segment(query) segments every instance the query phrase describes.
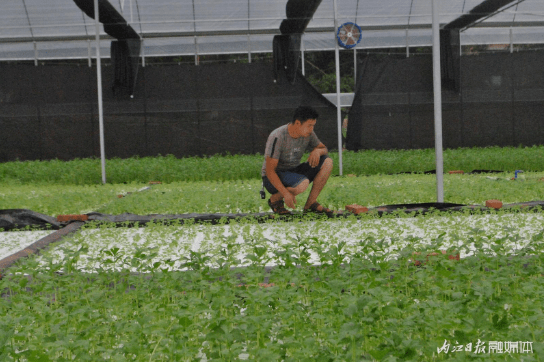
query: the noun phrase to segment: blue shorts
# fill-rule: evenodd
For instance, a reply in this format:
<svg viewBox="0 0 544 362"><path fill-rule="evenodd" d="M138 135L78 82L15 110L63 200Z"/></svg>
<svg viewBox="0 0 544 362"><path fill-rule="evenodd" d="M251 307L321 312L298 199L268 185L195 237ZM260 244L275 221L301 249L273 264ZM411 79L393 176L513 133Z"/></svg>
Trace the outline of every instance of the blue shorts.
<svg viewBox="0 0 544 362"><path fill-rule="evenodd" d="M324 155L320 157L319 165L314 168L311 167L308 162L303 163L295 168L283 171L278 171L277 173L282 183L285 187L294 187L298 186L301 182L307 179L312 182L320 170L324 162L330 156ZM262 177L264 186L270 194L275 194L279 192L271 183L267 177L264 176Z"/></svg>

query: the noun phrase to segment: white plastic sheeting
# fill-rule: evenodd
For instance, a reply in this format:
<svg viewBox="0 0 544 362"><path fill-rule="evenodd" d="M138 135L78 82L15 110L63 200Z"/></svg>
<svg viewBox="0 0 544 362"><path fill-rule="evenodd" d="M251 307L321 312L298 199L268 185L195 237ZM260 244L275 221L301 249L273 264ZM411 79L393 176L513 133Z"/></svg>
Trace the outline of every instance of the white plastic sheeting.
<svg viewBox="0 0 544 362"><path fill-rule="evenodd" d="M281 22L286 16L285 12L286 0L110 0L111 4L119 11L144 40L144 54L150 56L271 52L273 35L278 34ZM84 14L72 0L2 0L0 15L0 60L89 58L87 39L93 39L94 31L93 20ZM355 22L363 28L363 38L358 48L375 48L415 46L428 46L432 44L431 28L432 16L430 0L341 0L338 5L338 23ZM503 11L488 18L476 27L463 31L461 40L464 45L508 43L544 43L544 0L517 0ZM305 50L331 50L335 48L333 0L323 0L304 35L303 46ZM484 0L440 0L440 24L446 24L471 10ZM109 50L105 41L102 55L109 58ZM103 39L108 37L101 28Z"/></svg>

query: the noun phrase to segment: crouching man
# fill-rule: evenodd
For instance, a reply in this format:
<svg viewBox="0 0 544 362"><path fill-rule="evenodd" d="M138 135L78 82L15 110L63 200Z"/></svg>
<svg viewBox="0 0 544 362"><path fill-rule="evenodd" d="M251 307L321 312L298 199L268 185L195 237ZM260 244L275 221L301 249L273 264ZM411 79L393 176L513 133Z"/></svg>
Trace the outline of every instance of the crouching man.
<svg viewBox="0 0 544 362"><path fill-rule="evenodd" d="M304 212L326 213L329 217L335 213L331 210L324 207L317 202L317 198L324 187L331 173L333 165L332 159L328 155L328 151L326 147L318 138L313 130L317 121L318 114L312 107L300 106L295 111L292 122L276 129L270 134L266 144L264 161L261 172L264 186L271 195L268 203L274 213L283 215L292 213L285 208L285 203L289 208L294 209L297 202L295 197L305 191L312 181L313 185L308 198L304 207ZM305 152L310 152L307 162L301 164L301 158Z"/></svg>

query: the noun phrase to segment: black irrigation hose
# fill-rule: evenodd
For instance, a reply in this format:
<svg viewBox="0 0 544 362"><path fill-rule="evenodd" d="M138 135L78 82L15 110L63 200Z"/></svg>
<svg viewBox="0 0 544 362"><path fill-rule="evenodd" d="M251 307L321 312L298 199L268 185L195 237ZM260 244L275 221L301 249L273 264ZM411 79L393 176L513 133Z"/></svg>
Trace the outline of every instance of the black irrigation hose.
<svg viewBox="0 0 544 362"><path fill-rule="evenodd" d="M185 223L212 224L227 224L231 221L242 221L247 220L256 221L260 223L268 223L276 221L290 222L297 221L312 221L322 219L356 217L361 218L359 216L347 211L335 215L329 216L325 214L304 214L300 212L295 212L290 215L276 215L270 212L266 213L212 214L199 214L195 213L187 214L173 214L163 215L159 214L149 215L137 215L128 213L120 215L111 215L96 213L87 213L89 222L108 223L113 223L120 227L135 226L143 226L148 223L157 222L162 222L167 224L176 222ZM386 205L369 209L367 213L380 216L398 213L402 213L418 215L423 215L437 211L446 212L467 212L471 214L494 211L493 208L480 205L469 205L450 203L416 203L414 204L404 204ZM544 208L544 201L530 201L503 205L501 209L514 209L518 208L529 210Z"/></svg>
<svg viewBox="0 0 544 362"><path fill-rule="evenodd" d="M310 221L333 218L361 217L347 211L332 215L294 212L290 215L276 215L271 212L261 213L226 213L204 214L193 213L185 214L162 214L140 215L126 213L119 215L112 215L93 212L83 215L64 215L77 217L72 220L85 220L89 222L114 224L119 227L144 226L149 223L161 222L167 224L179 223L183 224L187 223L208 224L227 224L233 221L251 221L261 223L268 223L278 221L288 222L301 221ZM412 204L401 204L385 205L368 209L367 213L379 216L398 213L414 214L416 216L436 212L467 212L471 214L494 211L494 208L481 205L469 205L450 203L414 203ZM518 208L527 210L544 209L544 201L529 201L502 205L501 209L505 210ZM13 211L20 215L32 215L31 210L23 210L27 212L22 214L20 210L0 210L0 223L3 216L7 215L9 211ZM32 225L32 219L20 221L22 225L31 226L39 229L44 228L43 221L38 224ZM68 221L56 223L52 228L59 228L67 225Z"/></svg>

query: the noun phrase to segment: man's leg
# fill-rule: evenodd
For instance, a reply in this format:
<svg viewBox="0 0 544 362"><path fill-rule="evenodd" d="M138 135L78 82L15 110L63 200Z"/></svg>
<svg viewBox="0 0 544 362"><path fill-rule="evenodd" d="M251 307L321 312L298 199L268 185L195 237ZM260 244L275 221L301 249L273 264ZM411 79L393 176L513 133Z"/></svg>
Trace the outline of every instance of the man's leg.
<svg viewBox="0 0 544 362"><path fill-rule="evenodd" d="M306 190L309 185L309 180L305 178L300 184L295 187L286 187L287 190L294 196L296 196L300 194ZM283 195L279 192L270 196L270 201L273 203L283 199Z"/></svg>
<svg viewBox="0 0 544 362"><path fill-rule="evenodd" d="M333 166L333 162L331 158L326 158L320 170L317 174L313 181L313 185L306 203L304 207L306 209L316 202L319 195L322 190L327 182L332 170Z"/></svg>

